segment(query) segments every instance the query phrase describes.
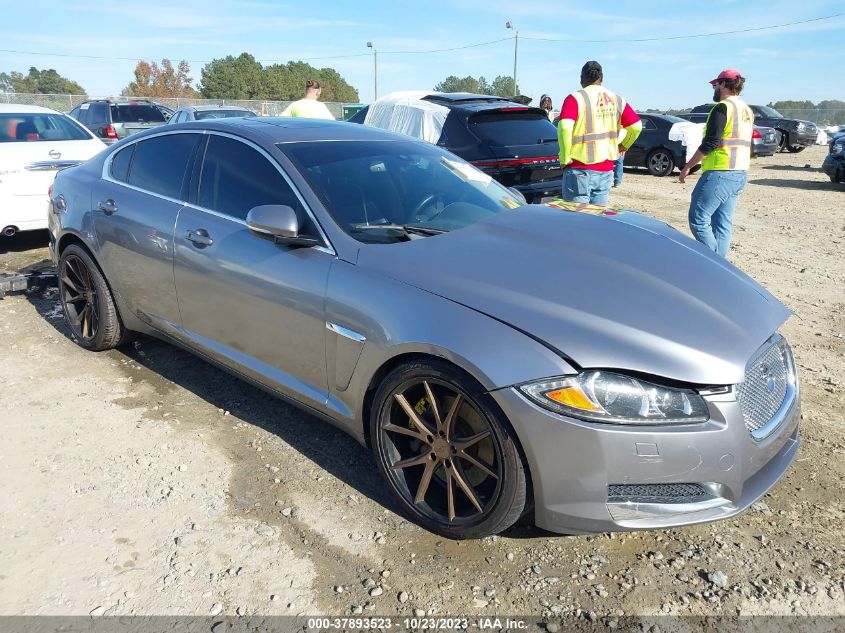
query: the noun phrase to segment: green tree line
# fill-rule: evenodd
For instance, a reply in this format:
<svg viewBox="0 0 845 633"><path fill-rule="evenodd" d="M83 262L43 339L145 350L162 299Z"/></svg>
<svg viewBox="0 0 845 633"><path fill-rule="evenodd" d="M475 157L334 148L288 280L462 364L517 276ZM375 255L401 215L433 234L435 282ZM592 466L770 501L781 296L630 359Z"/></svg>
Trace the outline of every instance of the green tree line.
<svg viewBox="0 0 845 633"><path fill-rule="evenodd" d="M322 89L321 100L331 102L359 102L358 90L348 84L338 72L332 68L316 68L302 61L298 61L264 66L248 53L242 53L237 57L230 56L213 60L202 68L199 92L203 98L230 99L296 100L304 96L306 79L315 79L320 82Z"/></svg>
<svg viewBox="0 0 845 633"><path fill-rule="evenodd" d="M470 76L461 78L451 75L433 87L436 92L463 92L492 95L506 97L511 97L519 94L518 85L515 91L513 78L509 76L498 76L489 84L483 75L477 78Z"/></svg>
<svg viewBox="0 0 845 633"><path fill-rule="evenodd" d="M79 84L62 76L54 69L47 69L41 70L31 66L27 75L13 71L9 73L0 72L0 91L7 92L45 94L86 94L85 89Z"/></svg>

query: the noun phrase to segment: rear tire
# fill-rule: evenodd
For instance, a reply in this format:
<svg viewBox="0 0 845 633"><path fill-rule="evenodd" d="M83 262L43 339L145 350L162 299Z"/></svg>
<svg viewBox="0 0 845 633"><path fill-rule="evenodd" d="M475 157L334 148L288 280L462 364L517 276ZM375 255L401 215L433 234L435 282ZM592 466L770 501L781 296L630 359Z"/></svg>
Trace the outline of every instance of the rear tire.
<svg viewBox="0 0 845 633"><path fill-rule="evenodd" d="M786 150L790 153L798 153L804 150L806 146L792 145L788 145Z"/></svg>
<svg viewBox="0 0 845 633"><path fill-rule="evenodd" d="M675 166L674 158L670 152L662 148L658 148L649 153L646 160L646 166L649 172L654 176L663 177L671 174Z"/></svg>
<svg viewBox="0 0 845 633"><path fill-rule="evenodd" d="M779 151L784 151L788 148L789 144L789 134L780 130L777 130L776 133Z"/></svg>
<svg viewBox="0 0 845 633"><path fill-rule="evenodd" d="M58 286L64 315L76 343L85 349L92 351L102 351L114 348L130 340L134 334L123 326L110 289L98 266L87 252L78 244L71 244L61 254L58 269Z"/></svg>
<svg viewBox="0 0 845 633"><path fill-rule="evenodd" d="M430 531L452 539L478 538L498 533L512 526L522 515L527 506L528 488L526 470L514 433L493 400L474 379L444 361L433 359L426 362L415 362L398 367L386 377L376 392L369 422L374 456L380 471L391 491L407 515Z"/></svg>

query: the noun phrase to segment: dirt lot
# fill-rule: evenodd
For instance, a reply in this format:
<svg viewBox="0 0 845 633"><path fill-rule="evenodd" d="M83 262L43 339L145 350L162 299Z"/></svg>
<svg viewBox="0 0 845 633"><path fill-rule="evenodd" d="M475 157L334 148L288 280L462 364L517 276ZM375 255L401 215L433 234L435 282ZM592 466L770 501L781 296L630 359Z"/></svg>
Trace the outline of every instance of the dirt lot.
<svg viewBox="0 0 845 633"><path fill-rule="evenodd" d="M843 539L845 464L845 196L818 169L826 148L815 147L803 152L755 160L738 207L731 260L766 286L796 312L784 329L800 365L803 394L803 446L789 474L752 510L722 523L674 530L567 537L548 534L523 523L500 537L462 543L440 539L399 517L366 450L332 428L168 345L146 338L123 350L100 354L85 353L69 339L54 290L0 300L0 614L358 614L520 614L554 618L574 615L607 623L622 615L687 614L845 614L845 543ZM695 175L684 185L631 170L611 201L650 213L686 231L686 210ZM0 242L0 271L16 271L48 258L44 235Z"/></svg>

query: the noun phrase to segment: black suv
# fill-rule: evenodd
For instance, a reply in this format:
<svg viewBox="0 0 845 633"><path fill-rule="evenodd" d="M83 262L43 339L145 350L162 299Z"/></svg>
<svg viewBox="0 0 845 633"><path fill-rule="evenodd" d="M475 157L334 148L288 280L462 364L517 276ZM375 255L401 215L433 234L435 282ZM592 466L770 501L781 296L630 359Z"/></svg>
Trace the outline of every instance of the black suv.
<svg viewBox="0 0 845 633"><path fill-rule="evenodd" d="M85 101L73 109L69 115L87 127L106 144L111 144L133 133L165 124L172 115L173 110L163 105L146 99L119 100L103 99Z"/></svg>
<svg viewBox="0 0 845 633"><path fill-rule="evenodd" d="M437 145L445 148L471 163L504 185L520 192L528 202L539 202L545 197L557 197L561 195L561 171L556 128L549 120L545 110L520 104L507 98L467 93L430 93L420 99L446 107L448 111ZM350 117L349 122L363 124L370 106Z"/></svg>
<svg viewBox="0 0 845 633"><path fill-rule="evenodd" d="M787 118L769 106L749 105L755 117L754 123L758 126L770 127L776 129L776 140L781 150L786 150L793 153L802 151L805 147L815 144L818 136L818 129L815 123L809 121ZM696 115L703 115L700 120L696 119L688 119L697 122L704 122L708 113L714 104L703 104L692 109L691 114Z"/></svg>

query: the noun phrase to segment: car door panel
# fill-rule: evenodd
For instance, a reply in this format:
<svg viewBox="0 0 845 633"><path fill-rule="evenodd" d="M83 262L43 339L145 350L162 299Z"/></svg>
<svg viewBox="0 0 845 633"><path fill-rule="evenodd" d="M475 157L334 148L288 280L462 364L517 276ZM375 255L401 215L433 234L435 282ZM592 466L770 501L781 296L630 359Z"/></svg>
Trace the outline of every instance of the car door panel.
<svg viewBox="0 0 845 633"><path fill-rule="evenodd" d="M314 406L325 406L327 390L325 355L326 325L324 315L324 297L328 274L334 256L321 250L287 248L254 234L241 222L188 206L180 211L175 234L175 279L185 341L219 362L232 366L253 379Z"/></svg>
<svg viewBox="0 0 845 633"><path fill-rule="evenodd" d="M324 310L325 289L334 254L319 248L294 248L276 244L272 239L253 233L244 223L249 209L260 204L284 204L297 208L302 203L276 163L260 148L223 134L209 134L202 161L194 168L193 201L180 211L176 227L174 271L184 342L253 379L315 408L324 408L328 392L325 349L326 329Z"/></svg>
<svg viewBox="0 0 845 633"><path fill-rule="evenodd" d="M185 188L184 180L192 162L195 149L201 134L179 134L154 137L126 147L111 158L118 165L124 151L134 151L128 173L121 170L119 177L129 181L123 182L112 177L110 161L106 164L107 178L100 179L92 189L91 206L99 252L104 270L109 270L109 283L130 311L142 321L159 329L171 331L181 322L173 277L173 234L178 214L184 203L178 200ZM150 170L158 167L171 181L162 185L149 175ZM150 141L156 143L156 151L148 150ZM162 156L167 156L167 163L161 164Z"/></svg>

